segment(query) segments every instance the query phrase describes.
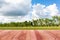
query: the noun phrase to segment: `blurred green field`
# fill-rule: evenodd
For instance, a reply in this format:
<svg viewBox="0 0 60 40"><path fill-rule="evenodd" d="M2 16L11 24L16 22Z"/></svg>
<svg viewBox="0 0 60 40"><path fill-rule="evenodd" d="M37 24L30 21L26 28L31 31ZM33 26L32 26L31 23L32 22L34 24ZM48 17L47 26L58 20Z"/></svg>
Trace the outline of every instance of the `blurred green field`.
<svg viewBox="0 0 60 40"><path fill-rule="evenodd" d="M60 27L0 27L0 30L60 30Z"/></svg>

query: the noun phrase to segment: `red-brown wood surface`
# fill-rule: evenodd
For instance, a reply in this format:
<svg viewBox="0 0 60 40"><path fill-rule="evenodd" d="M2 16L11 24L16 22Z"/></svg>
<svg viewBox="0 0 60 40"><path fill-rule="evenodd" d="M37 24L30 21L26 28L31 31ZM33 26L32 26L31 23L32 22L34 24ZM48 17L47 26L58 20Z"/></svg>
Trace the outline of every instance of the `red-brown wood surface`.
<svg viewBox="0 0 60 40"><path fill-rule="evenodd" d="M0 40L60 40L60 30L0 30Z"/></svg>

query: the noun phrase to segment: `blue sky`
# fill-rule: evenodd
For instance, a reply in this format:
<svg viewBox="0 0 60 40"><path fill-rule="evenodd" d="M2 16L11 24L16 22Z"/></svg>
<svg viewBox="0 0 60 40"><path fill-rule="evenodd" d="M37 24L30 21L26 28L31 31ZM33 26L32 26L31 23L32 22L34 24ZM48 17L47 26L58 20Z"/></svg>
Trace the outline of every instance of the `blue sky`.
<svg viewBox="0 0 60 40"><path fill-rule="evenodd" d="M35 19L43 17L47 17L50 16L48 17L53 16L60 15L60 0L0 0L0 22L10 22L14 21L15 22L20 21L18 22L23 21L24 21L28 20L26 21L31 20L33 19L31 18Z"/></svg>
<svg viewBox="0 0 60 40"><path fill-rule="evenodd" d="M32 4L37 4L38 3L48 6L53 4L54 2L57 6L59 10L60 8L60 0L32 0Z"/></svg>

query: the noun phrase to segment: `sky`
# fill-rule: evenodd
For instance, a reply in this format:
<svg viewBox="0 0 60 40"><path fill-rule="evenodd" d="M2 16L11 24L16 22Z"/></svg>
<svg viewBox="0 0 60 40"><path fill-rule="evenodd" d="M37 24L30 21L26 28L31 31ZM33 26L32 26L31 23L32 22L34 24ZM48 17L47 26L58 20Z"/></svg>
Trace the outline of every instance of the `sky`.
<svg viewBox="0 0 60 40"><path fill-rule="evenodd" d="M60 0L32 0L32 3L33 5L38 3L48 6L48 5L52 5L54 3L58 5L56 6L60 7ZM60 9L60 8L59 8L59 9Z"/></svg>
<svg viewBox="0 0 60 40"><path fill-rule="evenodd" d="M0 21L1 23L10 22L17 22L30 21L33 19L46 18L50 18L52 16L60 16L60 0L0 0Z"/></svg>

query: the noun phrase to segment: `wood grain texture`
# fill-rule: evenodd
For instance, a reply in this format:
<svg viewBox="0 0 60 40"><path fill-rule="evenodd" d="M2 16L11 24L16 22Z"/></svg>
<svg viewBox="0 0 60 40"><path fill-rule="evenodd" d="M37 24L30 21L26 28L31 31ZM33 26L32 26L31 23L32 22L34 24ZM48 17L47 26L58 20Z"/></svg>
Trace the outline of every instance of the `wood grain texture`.
<svg viewBox="0 0 60 40"><path fill-rule="evenodd" d="M0 30L0 40L60 40L60 30Z"/></svg>

